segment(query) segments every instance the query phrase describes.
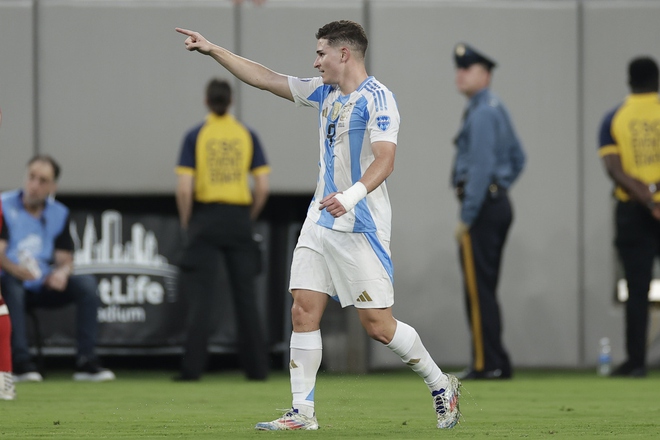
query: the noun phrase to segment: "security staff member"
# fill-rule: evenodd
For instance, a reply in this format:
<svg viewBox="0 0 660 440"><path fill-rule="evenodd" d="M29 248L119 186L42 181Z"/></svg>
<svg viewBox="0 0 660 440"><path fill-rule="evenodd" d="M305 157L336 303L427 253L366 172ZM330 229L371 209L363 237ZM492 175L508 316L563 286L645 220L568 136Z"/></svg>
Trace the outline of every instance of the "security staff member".
<svg viewBox="0 0 660 440"><path fill-rule="evenodd" d="M629 295L626 305L626 361L612 372L612 376L646 377L646 354L648 322L648 294L652 277L654 259L660 255L660 196L658 190L660 183L660 109L658 64L652 59L645 56L631 60L628 67L628 81L631 93L622 104L606 114L601 125L599 139L599 152L608 175L616 185L614 195L617 201L615 214L616 222L616 235L615 244L624 269Z"/></svg>
<svg viewBox="0 0 660 440"><path fill-rule="evenodd" d="M472 365L460 374L460 379L498 379L509 378L513 375L509 357L502 343L502 329L500 311L496 295L502 253L509 228L512 222L512 209L507 192L522 170L525 160L525 156L506 109L500 100L489 89L493 69L497 63L466 44L460 43L455 46L454 53L456 68L456 85L459 92L468 98L461 127L455 140L456 152L451 182L460 201L460 218L455 234L458 243L472 342Z"/></svg>
<svg viewBox="0 0 660 440"><path fill-rule="evenodd" d="M236 315L239 354L248 379L262 380L267 377L269 360L266 340L256 301L255 282L259 264L257 246L252 237L252 221L256 219L266 202L269 192L269 167L260 143L256 135L227 112L231 103L231 88L226 80L213 79L207 84L206 103L210 111L205 122L189 131L185 137L176 171L178 178L176 197L181 227L187 237L180 263L179 288L180 295L188 304L187 336L185 341L181 372L176 380L198 380L206 368L208 340L216 323L212 316L216 279L222 254L224 257ZM254 183L252 192L250 186L250 174Z"/></svg>

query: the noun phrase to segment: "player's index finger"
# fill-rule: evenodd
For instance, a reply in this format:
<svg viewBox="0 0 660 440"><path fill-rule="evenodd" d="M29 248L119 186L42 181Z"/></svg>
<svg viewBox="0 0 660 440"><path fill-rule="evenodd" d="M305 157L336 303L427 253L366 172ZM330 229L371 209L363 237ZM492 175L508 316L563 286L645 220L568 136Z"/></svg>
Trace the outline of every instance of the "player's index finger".
<svg viewBox="0 0 660 440"><path fill-rule="evenodd" d="M192 36L194 32L186 29L176 27L175 30L180 33L188 36Z"/></svg>

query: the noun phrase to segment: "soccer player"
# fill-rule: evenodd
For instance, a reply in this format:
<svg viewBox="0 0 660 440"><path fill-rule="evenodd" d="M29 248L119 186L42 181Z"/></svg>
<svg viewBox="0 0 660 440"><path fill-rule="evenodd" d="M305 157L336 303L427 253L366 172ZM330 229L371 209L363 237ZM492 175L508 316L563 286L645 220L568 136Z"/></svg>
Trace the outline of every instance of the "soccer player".
<svg viewBox="0 0 660 440"><path fill-rule="evenodd" d="M385 180L393 170L399 123L399 115L393 94L382 83L367 74L364 59L368 43L365 31L358 23L342 20L326 24L318 30L314 66L320 73L319 77L302 79L277 73L260 64L244 58L210 42L198 32L177 28L185 36L185 48L210 56L241 81L301 105L317 109L319 120L320 154L318 183L294 252L289 287L293 297L292 316L293 330L290 341L290 378L293 397L291 409L277 420L256 424L258 430L319 429L314 406L316 375L321 363L322 347L320 321L330 296L344 307L352 305L357 309L360 321L370 337L386 345L424 379L432 395L439 428L452 428L460 417L458 402L460 384L456 377L443 373L426 350L414 328L395 319L392 314L393 297L392 262L390 254L391 209Z"/></svg>

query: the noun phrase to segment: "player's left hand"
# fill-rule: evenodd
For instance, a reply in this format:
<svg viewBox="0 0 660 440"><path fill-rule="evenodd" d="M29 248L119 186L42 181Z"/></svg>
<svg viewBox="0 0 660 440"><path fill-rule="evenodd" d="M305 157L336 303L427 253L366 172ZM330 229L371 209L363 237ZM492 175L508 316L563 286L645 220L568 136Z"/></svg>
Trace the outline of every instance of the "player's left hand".
<svg viewBox="0 0 660 440"><path fill-rule="evenodd" d="M460 220L455 230L455 236L456 240L460 242L465 234L467 233L469 229L468 225L461 221Z"/></svg>
<svg viewBox="0 0 660 440"><path fill-rule="evenodd" d="M326 209L333 217L337 218L343 215L347 212L345 208L335 196L340 193L336 192L333 192L322 199L319 206L319 210Z"/></svg>
<svg viewBox="0 0 660 440"><path fill-rule="evenodd" d="M213 45L204 37L200 33L193 31L185 29L179 28L175 28L176 31L188 37L184 42L185 46L188 51L197 51L203 54L209 54Z"/></svg>

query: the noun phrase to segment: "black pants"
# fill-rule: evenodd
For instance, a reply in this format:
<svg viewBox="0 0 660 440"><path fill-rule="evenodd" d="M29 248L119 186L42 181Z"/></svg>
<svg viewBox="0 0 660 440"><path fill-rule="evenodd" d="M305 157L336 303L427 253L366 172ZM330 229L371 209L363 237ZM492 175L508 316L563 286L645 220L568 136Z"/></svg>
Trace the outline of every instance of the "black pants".
<svg viewBox="0 0 660 440"><path fill-rule="evenodd" d="M501 315L496 292L499 276L502 253L513 216L510 201L505 192L487 195L477 219L470 228L469 233L464 236L460 245L460 256L472 342L472 370L479 372L501 369L504 375L512 373L509 357L502 343L502 332Z"/></svg>
<svg viewBox="0 0 660 440"><path fill-rule="evenodd" d="M199 378L206 368L208 357L207 347L209 338L217 324L213 314L214 295L224 294L216 290L217 275L223 255L225 261L236 317L239 355L247 377L251 379L264 379L268 376L269 364L268 347L263 328L263 320L259 313L256 302L255 281L260 261L255 242L252 237L252 228L248 207L216 204L195 204L188 231L188 241L180 261L179 294L188 307L185 352L182 362L182 376L189 378Z"/></svg>
<svg viewBox="0 0 660 440"><path fill-rule="evenodd" d="M634 202L618 202L616 209L616 236L615 243L623 267L628 288L628 299L626 303L626 347L629 365L634 368L645 366L646 356L649 302L648 295L653 274L653 267L654 259L660 255L660 222L654 219L647 208Z"/></svg>

